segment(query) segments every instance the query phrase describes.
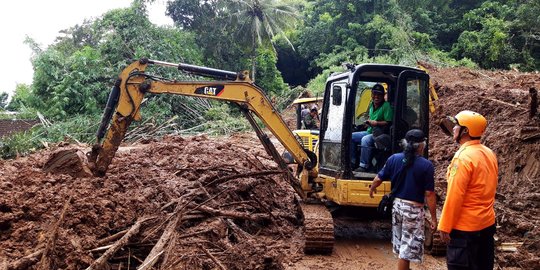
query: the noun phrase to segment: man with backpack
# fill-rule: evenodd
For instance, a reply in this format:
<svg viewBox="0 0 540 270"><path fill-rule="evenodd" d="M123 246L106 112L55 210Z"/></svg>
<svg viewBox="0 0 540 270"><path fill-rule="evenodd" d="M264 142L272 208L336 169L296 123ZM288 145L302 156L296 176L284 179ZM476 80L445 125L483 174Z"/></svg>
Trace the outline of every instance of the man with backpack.
<svg viewBox="0 0 540 270"><path fill-rule="evenodd" d="M376 193L376 188L385 180L391 180L392 189L390 197L394 197L392 212L392 234L393 252L399 257L398 270L408 270L411 262L422 262L424 247L424 203L427 202L431 217L431 228L435 229L437 223L436 212L436 199L434 191L434 165L422 156L426 145L426 139L422 130L414 129L407 132L402 143L404 151L393 155L389 158L383 168L374 179L370 189L370 195L373 199L373 193Z"/></svg>

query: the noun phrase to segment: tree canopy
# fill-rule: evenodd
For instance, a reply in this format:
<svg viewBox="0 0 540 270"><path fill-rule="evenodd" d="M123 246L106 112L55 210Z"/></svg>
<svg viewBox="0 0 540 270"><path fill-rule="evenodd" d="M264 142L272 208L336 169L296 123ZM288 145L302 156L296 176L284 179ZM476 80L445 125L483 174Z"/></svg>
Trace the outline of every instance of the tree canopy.
<svg viewBox="0 0 540 270"><path fill-rule="evenodd" d="M165 59L172 62L185 62L200 64L203 58L202 53L196 46L193 34L175 28L154 26L147 18L145 5L135 0L131 8L113 10L93 21L89 21L62 31L54 44L44 49L37 48L34 52L33 65L35 70L30 94L35 97L28 101L28 105L36 108L49 117L61 119L70 115L85 114L99 114L106 101L111 87L118 73L129 63L139 58L146 57L153 59Z"/></svg>
<svg viewBox="0 0 540 270"><path fill-rule="evenodd" d="M32 85L18 85L8 109L33 108L54 119L63 119L70 115L95 115L101 112L117 73L130 62L141 57L145 57L172 62L184 62L237 71L258 67L254 73L257 83L271 95L277 96L286 95L290 88L299 85L317 86L312 90L319 91L325 76L345 63L378 62L413 65L419 60L430 61L438 65L463 65L502 69L517 68L524 71L539 70L540 63L540 1L499 0L472 1L456 0L391 0L387 1L309 0L168 0L166 13L175 23L174 27L155 26L148 20L146 6L152 4L152 0L134 0L130 8L112 10L99 17L60 31L56 41L44 49L29 37L25 43L34 51L33 64L35 72ZM176 97L151 97L167 110L155 110L170 115L186 110L175 103Z"/></svg>
<svg viewBox="0 0 540 270"><path fill-rule="evenodd" d="M343 70L344 63L376 62L380 63L414 65L420 60L441 66L464 66L489 69L515 69L531 71L540 69L540 2L516 0L483 0L477 1L455 0L372 0L168 0L166 14L174 20L174 26L164 27L154 25L149 21L146 7L155 0L133 0L130 7L108 11L101 16L60 31L54 43L43 48L28 36L25 43L33 52L34 77L31 85L19 84L6 107L7 95L0 93L0 109L17 110L20 118L35 117L38 112L53 122L53 126L37 129L28 134L18 135L0 144L0 157L11 157L68 137L84 142L93 142L99 119L110 90L120 71L128 64L143 57L170 62L195 64L234 71L251 69L256 84L266 91L278 109L284 108L306 88L316 95L324 90L326 78L333 72ZM167 126L170 130L221 134L248 128L247 122L240 115L238 108L214 101L171 95L145 95L143 123L136 123L133 128L138 129L138 125ZM157 68L147 71L166 78L181 79L187 76L177 70Z"/></svg>
<svg viewBox="0 0 540 270"><path fill-rule="evenodd" d="M359 1L329 0L307 0L304 14L305 24L298 29L299 37L295 44L299 49L301 56L309 61L312 68L321 70L348 61L357 63L371 59L388 60L395 63L413 64L418 58L426 58L451 65L452 60L470 59L483 68L497 68L506 69L513 65L525 70L539 69L540 38L539 17L539 1L512 1L498 0L476 1L451 0Z"/></svg>

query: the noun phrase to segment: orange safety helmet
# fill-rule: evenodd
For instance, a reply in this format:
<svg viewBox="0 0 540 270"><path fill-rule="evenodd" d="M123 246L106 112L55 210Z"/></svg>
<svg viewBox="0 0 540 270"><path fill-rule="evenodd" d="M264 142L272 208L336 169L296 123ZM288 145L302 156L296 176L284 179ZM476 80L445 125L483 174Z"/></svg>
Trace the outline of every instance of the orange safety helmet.
<svg viewBox="0 0 540 270"><path fill-rule="evenodd" d="M465 110L458 113L454 118L455 123L461 126L469 128L469 134L472 138L476 138L481 137L484 133L487 126L487 121L485 117L478 113L469 110Z"/></svg>

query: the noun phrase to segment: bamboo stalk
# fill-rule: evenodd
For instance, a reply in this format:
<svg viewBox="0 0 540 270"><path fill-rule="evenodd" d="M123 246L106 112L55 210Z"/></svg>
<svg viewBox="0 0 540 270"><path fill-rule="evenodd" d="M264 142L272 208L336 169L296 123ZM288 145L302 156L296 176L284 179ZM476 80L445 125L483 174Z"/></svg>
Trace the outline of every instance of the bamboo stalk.
<svg viewBox="0 0 540 270"><path fill-rule="evenodd" d="M36 251L17 260L8 264L5 269L8 270L19 270L28 269L33 265L38 262L40 258L44 252L44 250L45 249L41 248Z"/></svg>
<svg viewBox="0 0 540 270"><path fill-rule="evenodd" d="M504 105L510 106L517 109L524 110L524 108L522 108L517 105L503 101L497 99L486 97L478 96L478 97L483 99L488 100Z"/></svg>
<svg viewBox="0 0 540 270"><path fill-rule="evenodd" d="M125 235L116 242L100 257L89 266L86 270L103 269L108 260L113 257L116 252L128 243L130 239L138 233L143 223L155 217L146 217L148 218L143 218L137 221L128 231Z"/></svg>
<svg viewBox="0 0 540 270"><path fill-rule="evenodd" d="M218 267L222 270L226 270L227 268L214 256L205 248L200 244L198 246Z"/></svg>
<svg viewBox="0 0 540 270"><path fill-rule="evenodd" d="M214 216L220 216L237 219L242 219L254 221L270 220L270 215L261 213L249 214L241 212L226 210L222 210L214 209L210 207L201 205L199 208L201 211L206 212Z"/></svg>
<svg viewBox="0 0 540 270"><path fill-rule="evenodd" d="M189 204L190 200L186 204L180 205L182 204L177 204L176 208L172 215L170 220L160 238L156 244L152 249L145 259L142 265L138 269L140 270L151 269L161 254L163 254L165 248L174 232L179 221L180 221L183 214L182 210Z"/></svg>
<svg viewBox="0 0 540 270"><path fill-rule="evenodd" d="M71 204L72 196L70 196L64 204L62 211L58 220L50 232L47 238L47 242L43 253L40 261L37 267L38 270L46 270L51 269L52 263L51 259L51 255L55 248L58 234L58 230L61 225L64 221L65 215L70 204Z"/></svg>
<svg viewBox="0 0 540 270"><path fill-rule="evenodd" d="M108 243L112 241L114 241L120 238L125 235L128 231L128 229L124 229L126 230L121 231L109 236L99 240L96 244L96 246L101 246Z"/></svg>

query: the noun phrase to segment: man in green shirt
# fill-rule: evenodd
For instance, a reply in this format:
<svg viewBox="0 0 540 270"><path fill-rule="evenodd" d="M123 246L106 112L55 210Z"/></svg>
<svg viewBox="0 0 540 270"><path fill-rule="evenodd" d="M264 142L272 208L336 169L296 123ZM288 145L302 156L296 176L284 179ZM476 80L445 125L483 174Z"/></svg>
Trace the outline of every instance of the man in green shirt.
<svg viewBox="0 0 540 270"><path fill-rule="evenodd" d="M369 117L365 124L369 126L366 131L356 132L352 132L351 155L351 161L354 165L358 156L356 149L358 145L361 145L360 163L358 168L354 171L359 172L365 172L370 170L372 156L372 152L375 142L373 135L373 128L375 127L384 129L386 127L391 123L393 115L393 110L391 106L384 98L384 87L380 84L375 84L372 88L372 100L369 106L368 113L369 111Z"/></svg>

